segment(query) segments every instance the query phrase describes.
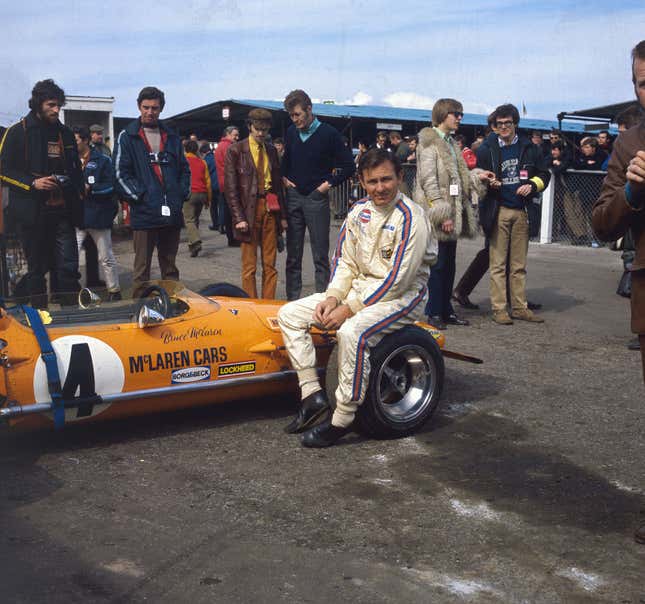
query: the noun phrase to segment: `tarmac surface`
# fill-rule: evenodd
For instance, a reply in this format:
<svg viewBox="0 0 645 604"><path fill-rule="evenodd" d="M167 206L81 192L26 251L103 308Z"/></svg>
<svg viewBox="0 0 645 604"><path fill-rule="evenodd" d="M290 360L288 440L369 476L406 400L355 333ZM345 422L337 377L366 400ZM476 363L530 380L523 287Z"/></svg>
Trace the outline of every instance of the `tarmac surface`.
<svg viewBox="0 0 645 604"><path fill-rule="evenodd" d="M439 411L416 436L376 442L352 434L328 450L307 450L281 430L296 409L297 400L257 400L44 433L21 434L0 428L0 599L4 602L200 602L421 603L432 602L645 603L645 546L634 543L632 530L645 519L645 398L639 354L625 349L630 336L628 302L614 294L622 270L619 255L607 249L530 245L528 272L528 299L543 304L546 323L500 326L490 321L487 278L471 296L482 310L462 312L472 326L446 329L447 348L484 358L480 367L447 359L445 386ZM178 263L184 282L194 289L219 280L239 284L239 249L227 248L225 236L204 230L204 252L191 259L183 239ZM479 248L481 240L458 245L458 277ZM132 261L130 241L115 245L126 286ZM311 259L305 256L305 294L313 290ZM279 297L284 295L284 254L279 255Z"/></svg>

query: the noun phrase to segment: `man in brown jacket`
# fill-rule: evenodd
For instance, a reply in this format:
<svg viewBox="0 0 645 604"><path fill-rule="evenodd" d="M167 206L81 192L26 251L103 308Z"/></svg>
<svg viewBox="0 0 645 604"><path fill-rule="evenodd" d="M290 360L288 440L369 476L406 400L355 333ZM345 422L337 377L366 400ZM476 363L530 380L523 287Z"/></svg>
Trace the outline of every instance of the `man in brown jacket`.
<svg viewBox="0 0 645 604"><path fill-rule="evenodd" d="M631 298L632 320L632 331L639 335L643 368L643 374L645 379L645 120L642 115L639 124L620 134L614 145L613 152L608 165L608 173L604 181L600 196L593 208L592 220L594 230L601 239L614 240L622 236L631 227L636 248L634 261L632 267L632 291ZM645 40L641 40L632 51L633 82L636 94L642 110L645 110ZM635 540L640 543L645 543L645 526L641 526L635 533Z"/></svg>
<svg viewBox="0 0 645 604"><path fill-rule="evenodd" d="M264 141L271 127L271 113L263 108L250 110L247 119L250 136L242 141L232 144L227 151L224 169L225 197L231 211L234 237L241 242L242 286L251 298L258 298L256 285L257 247L261 249L262 273L262 298L269 299L275 298L277 283L277 271L275 267L277 252L277 240L281 231L287 229L287 216L278 155L276 149ZM270 208L277 203L275 210Z"/></svg>

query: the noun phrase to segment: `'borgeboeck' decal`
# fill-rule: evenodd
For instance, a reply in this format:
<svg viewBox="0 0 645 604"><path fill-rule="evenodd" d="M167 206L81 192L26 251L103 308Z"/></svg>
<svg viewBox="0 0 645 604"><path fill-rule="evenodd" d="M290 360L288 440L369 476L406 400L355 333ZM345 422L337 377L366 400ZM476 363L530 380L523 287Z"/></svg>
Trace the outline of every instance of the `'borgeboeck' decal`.
<svg viewBox="0 0 645 604"><path fill-rule="evenodd" d="M173 384L188 383L199 381L208 380L212 374L209 366L201 366L199 367L192 367L174 370L171 375L171 381Z"/></svg>

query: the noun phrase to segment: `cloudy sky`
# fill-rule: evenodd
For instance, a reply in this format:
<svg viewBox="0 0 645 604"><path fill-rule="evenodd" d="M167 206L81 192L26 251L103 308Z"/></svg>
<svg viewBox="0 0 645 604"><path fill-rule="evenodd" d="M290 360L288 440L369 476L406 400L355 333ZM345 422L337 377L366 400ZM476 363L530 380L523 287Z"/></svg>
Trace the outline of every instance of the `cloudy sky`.
<svg viewBox="0 0 645 604"><path fill-rule="evenodd" d="M428 107L440 96L460 99L468 112L485 113L504 101L527 105L527 116L554 119L558 111L584 108L631 99L629 51L645 34L645 4L643 0L531 1L476 0L450 2L394 0L184 0L180 2L139 2L128 0L98 2L22 0L4 3L0 41L0 124L7 124L25 113L31 87L37 79L52 77L71 95L114 96L116 115L136 115L136 94L144 85L156 85L166 91L166 116L224 98L280 99L293 88L305 88L313 98L344 103Z"/></svg>

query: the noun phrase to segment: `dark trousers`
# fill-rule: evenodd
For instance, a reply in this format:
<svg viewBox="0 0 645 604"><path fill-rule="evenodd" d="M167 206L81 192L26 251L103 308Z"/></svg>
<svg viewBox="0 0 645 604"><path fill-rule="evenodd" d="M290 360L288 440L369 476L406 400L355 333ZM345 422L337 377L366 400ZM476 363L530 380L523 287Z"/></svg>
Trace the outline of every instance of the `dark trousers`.
<svg viewBox="0 0 645 604"><path fill-rule="evenodd" d="M98 250L93 238L89 236L83 240L83 247L85 250L86 272L86 283L87 287L95 287L99 285L100 277L99 279L98 256Z"/></svg>
<svg viewBox="0 0 645 604"><path fill-rule="evenodd" d="M221 198L221 203L220 226L224 226L226 235L228 240L229 244L235 241L234 234L233 236L232 218L228 204L225 197L223 192Z"/></svg>
<svg viewBox="0 0 645 604"><path fill-rule="evenodd" d="M150 281L150 275L152 256L156 246L158 261L162 279L179 281L179 272L175 263L180 237L180 227L164 227L145 230L134 230L133 235L134 253L135 253L133 273L133 297L138 297L145 288L146 282Z"/></svg>
<svg viewBox="0 0 645 604"><path fill-rule="evenodd" d="M461 296L469 296L479 282L484 276L489 269L489 240L487 236L485 240L485 247L479 251L462 276L455 289Z"/></svg>
<svg viewBox="0 0 645 604"><path fill-rule="evenodd" d="M220 214L220 195L219 190L212 190L212 200L209 208L211 221L211 226L214 228L218 228L220 221L219 212Z"/></svg>
<svg viewBox="0 0 645 604"><path fill-rule="evenodd" d="M487 236L485 239L485 247L479 251L462 276L454 290L462 296L468 297L489 269L490 263L490 254L489 249L490 245L490 241ZM506 289L507 293L507 300L510 304L510 293L509 274L508 267L510 263L507 255Z"/></svg>
<svg viewBox="0 0 645 604"><path fill-rule="evenodd" d="M316 190L306 196L301 194L291 186L287 191L288 224L287 235L286 288L288 301L301 298L302 284L302 260L304 247L305 231L309 231L310 240L315 272L315 292L322 292L326 290L330 278L329 252L330 208L328 195L323 195Z"/></svg>
<svg viewBox="0 0 645 604"><path fill-rule="evenodd" d="M57 289L61 294L61 302L73 304L80 288L80 274L78 268L78 253L75 230L69 218L64 215L53 213L40 213L35 225L29 226L21 225L19 230L21 242L27 262L26 284L31 305L37 308L46 308L48 301L45 274L53 268Z"/></svg>
<svg viewBox="0 0 645 604"><path fill-rule="evenodd" d="M438 241L438 256L436 264L432 266L430 276L428 281L429 295L429 300L426 306L426 314L430 316L438 316L445 320L454 312L450 299L452 294L456 268L456 257L457 241Z"/></svg>

